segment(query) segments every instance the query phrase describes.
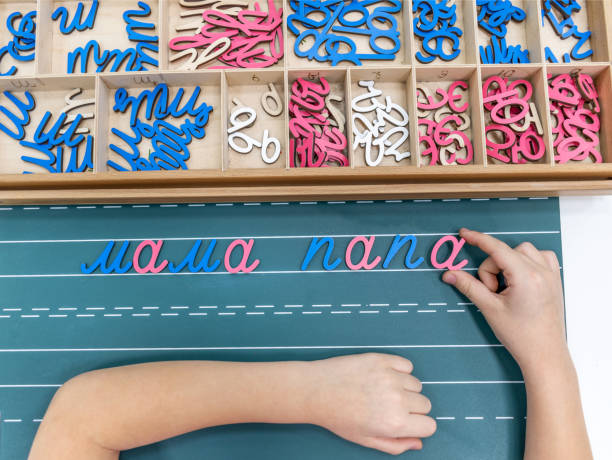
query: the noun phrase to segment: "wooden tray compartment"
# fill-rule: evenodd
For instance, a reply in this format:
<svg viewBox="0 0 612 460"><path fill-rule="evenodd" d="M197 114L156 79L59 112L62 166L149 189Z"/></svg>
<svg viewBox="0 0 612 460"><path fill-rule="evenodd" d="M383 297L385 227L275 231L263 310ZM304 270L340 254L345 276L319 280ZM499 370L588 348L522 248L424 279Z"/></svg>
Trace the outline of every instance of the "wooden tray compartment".
<svg viewBox="0 0 612 460"><path fill-rule="evenodd" d="M529 52L530 63L542 63L544 58L543 52L542 41L540 34L541 12L540 2L532 0L512 0L513 5L522 9L526 14L526 18L521 21L511 20L507 25L507 33L505 38L507 46L515 46L520 44L523 49L527 49ZM483 64L480 55L480 46L487 48L491 43L491 34L485 29L478 24L478 16L481 9L477 7L476 13L477 35L477 45L478 61Z"/></svg>
<svg viewBox="0 0 612 460"><path fill-rule="evenodd" d="M351 100L358 96L368 93L368 89L359 85L359 81L373 81L375 89L382 91L382 95L377 98L380 103L384 104L387 96L391 97L392 102L403 108L409 116L409 123L406 127L409 131L409 137L400 145L395 148L400 152L408 151L412 154L408 157L397 162L393 156L385 155L379 165L401 167L419 164L414 133L412 106L414 90L412 74L409 68L388 68L379 70L367 69L350 69L351 85ZM351 131L347 136L352 153L354 167L371 167L367 165L365 158L365 147L361 145L355 146L355 122L354 117L355 113L351 109L350 114ZM375 111L364 114L369 121L373 122L376 117ZM378 148L372 145L372 158L378 154ZM393 142L399 141L400 135L394 135L389 139ZM384 128L385 132L394 126L388 122ZM392 111L391 116L398 118L397 111ZM365 101L359 105L369 105L370 101ZM358 129L363 130L364 126L359 122Z"/></svg>
<svg viewBox="0 0 612 460"><path fill-rule="evenodd" d="M611 19L606 17L606 4L610 2L607 0L584 0L579 3L582 7L581 11L573 13L571 17L580 32L590 30L592 34L588 42L581 47L580 52L589 48L593 50L593 54L585 59L578 61L571 58L571 62L610 62L610 56L609 41L604 38L609 34L610 24L606 22ZM553 52L558 59L559 63L563 63L563 54L569 54L576 43L578 39L571 37L564 39L557 35L556 30L547 18L544 18L541 32L543 47L548 46ZM553 8L557 18L563 20L562 14Z"/></svg>
<svg viewBox="0 0 612 460"><path fill-rule="evenodd" d="M414 19L418 14L410 11L413 48L412 50L413 62L417 65L446 65L469 64L475 64L479 59L476 47L476 21L475 0L455 0L457 20L454 25L463 31L463 35L459 37L461 51L457 57L450 61L446 61L438 57L428 64L421 63L416 57L416 53L423 50L421 37L414 34ZM446 40L444 46L445 52L450 53L451 48Z"/></svg>
<svg viewBox="0 0 612 460"><path fill-rule="evenodd" d="M482 82L483 86L487 79L495 75L508 79L508 83L518 80L526 80L530 82L533 90L530 101L534 103L543 129L543 137L545 148L545 154L540 160L527 162L532 164L536 163L552 165L553 160L552 149L552 144L550 135L550 124L549 109L546 85L546 75L543 66L527 65L516 65L512 66L504 65L490 65L484 66L481 70ZM490 113L483 107L485 127L491 124ZM502 162L487 155L486 160L486 164L503 164Z"/></svg>
<svg viewBox="0 0 612 460"><path fill-rule="evenodd" d="M122 16L126 10L140 10L137 0L119 1L121 0L100 1L93 29L76 30L69 34L63 34L60 30L60 17L55 21L51 19L53 12L59 7L65 7L69 13L68 25L74 19L77 6L80 2L76 0L39 0L39 13L37 17L37 72L41 74L67 74L68 53L72 52L78 47L82 47L91 40L95 40L99 43L101 52L117 49L123 50L134 47L136 42L129 41L125 23ZM134 20L154 23L156 28L154 32L142 29L136 29L136 33L143 33L147 35L159 35L159 0L143 0L151 9L151 14L145 17L141 16L133 16ZM88 58L87 67L87 73L95 73L96 66L93 60L94 50ZM82 17L84 21L89 11L91 2L83 2L85 6ZM81 59L77 59L74 73L80 73ZM147 55L160 57L147 50ZM121 63L121 70L125 70L125 63ZM38 18L48 18L45 21ZM109 63L108 68L113 64Z"/></svg>
<svg viewBox="0 0 612 460"><path fill-rule="evenodd" d="M12 102L7 99L3 91L9 91L21 101L26 101L25 91L29 92L34 99L36 104L30 113L30 122L24 127L25 131L24 140L31 141L44 114L48 111L52 114L47 123L45 132L49 132L65 107L67 95L77 87L83 90L75 99L79 100L95 98L95 78L88 76L71 76L69 77L12 77L0 79L0 104L21 119L20 113ZM28 172L39 174L50 174L47 169L38 165L22 160L22 155L43 159L47 159L42 153L30 148L21 146L19 141L2 133L0 137L0 174L22 174ZM89 134L95 137L95 119L83 119L78 127L90 129ZM88 105L69 112L68 116L80 113L96 113L95 106ZM65 170L70 160L70 147L63 147L63 162L62 170ZM12 131L16 131L15 126L4 114L0 114L0 122ZM85 150L85 140L79 147L78 165L82 163ZM93 153L95 162L95 142Z"/></svg>
<svg viewBox="0 0 612 460"><path fill-rule="evenodd" d="M454 81L464 81L468 86L467 91L460 91L464 96L459 103L468 102L470 106L466 112L470 119L470 126L465 132L470 139L474 150L474 156L472 164L479 165L485 165L484 150L484 124L482 110L482 90L478 70L470 66L463 66L439 68L434 68L427 66L419 66L416 70L416 79L417 85L422 85L430 89L436 101L435 91L437 87L447 90ZM420 165L430 167L463 167L463 165L429 165L429 157L420 156ZM433 119L433 110L426 118ZM423 148L419 142L419 149ZM420 127L419 132L424 129Z"/></svg>
<svg viewBox="0 0 612 460"><path fill-rule="evenodd" d="M188 100L196 86L200 86L201 90L197 103L205 102L213 106L213 110L209 115L208 123L205 127L206 135L202 140L194 138L189 145L190 157L187 163L189 169L222 169L222 151L224 140L222 133L225 115L221 101L222 75L220 71L195 74L175 72L162 74L150 72L144 74L128 73L104 76L99 79L98 94L100 102L100 119L103 125L99 127L98 144L98 172L115 171L107 165L107 161L111 160L128 168L127 162L109 148L110 143L128 149L127 144L110 131L115 127L131 134L129 123L129 109L124 113L114 111L116 89L127 88L129 96L135 96L144 89L153 89L158 83L166 83L169 88L169 102L173 99L179 88L184 88L183 103ZM143 139L139 146L141 157L148 158L148 151L152 142L148 139ZM166 119L170 122L178 120L170 116ZM145 120L141 110L141 119Z"/></svg>
<svg viewBox="0 0 612 460"><path fill-rule="evenodd" d="M412 44L411 27L412 21L407 1L403 3L401 12L395 13L393 15L397 22L398 30L400 34L401 46L395 55L395 59L391 60L363 60L363 66L373 66L378 67L398 65L411 63L411 54ZM315 59L310 60L296 56L294 51L297 38L298 37L286 28L285 41L286 46L285 51L287 65L291 68L302 68L333 67L328 61L320 62ZM354 41L358 52L363 53L372 53L369 43L369 37L357 34L350 34L350 38ZM290 5L291 1L285 0L285 6L284 13L287 18L295 12ZM307 49L311 46L313 39L307 38L303 44L303 50ZM349 15L350 20L357 20L360 16L354 14ZM367 6L368 11L372 12L378 5ZM345 67L349 65L347 62L341 62L337 67ZM341 52L346 52L348 48L343 47L339 48ZM311 16L322 20L323 14L316 16ZM297 28L301 31L306 30L301 26ZM321 54L324 50L324 46L321 46ZM377 46L385 46L380 44Z"/></svg>
<svg viewBox="0 0 612 460"><path fill-rule="evenodd" d="M195 14L199 11L201 12L206 7L187 7L180 4L178 0L160 0L161 24L160 48L164 50L160 60L161 69L166 70L184 70L183 66L189 57L176 57L180 53L169 49L169 41L175 37L192 35L196 33L198 24L202 22L201 14ZM257 2L263 11L269 11L268 4L268 0L245 0L248 5L247 9L254 10ZM219 59L214 59L199 66L198 70L209 68L215 66L225 66ZM276 9L283 9L283 16L287 13L284 0L272 0ZM269 68L279 69L282 70L284 66L283 59ZM209 2L208 8L213 7L213 2ZM187 14L182 18L180 14ZM283 48L286 49L286 40ZM283 23L283 33L285 26ZM199 56L202 51L198 51ZM191 2L196 4L199 2ZM267 49L266 45L263 49Z"/></svg>
<svg viewBox="0 0 612 460"><path fill-rule="evenodd" d="M240 168L287 168L286 152L288 151L288 121L287 98L285 87L284 72L275 70L259 70L255 72L251 69L245 69L241 71L224 72L223 77L226 88L223 106L227 115L225 121L227 125L224 129L224 160L223 169ZM238 99L242 104L255 110L257 115L256 121L252 126L239 130L261 143L264 130L269 130L269 136L275 138L280 142L281 153L277 161L271 164L266 163L262 158L261 149L255 146L249 154L244 154L237 152L230 147L228 140L227 129L231 127L229 116L236 107L233 103L234 98ZM269 84L273 84L281 101L282 107L282 113L277 116L271 116L262 108L261 97L264 93L271 91ZM272 155L272 146L270 146L268 155ZM238 146L243 146L244 142L239 142Z"/></svg>
<svg viewBox="0 0 612 460"><path fill-rule="evenodd" d="M612 163L612 134L608 131L612 124L612 87L611 66L585 63L579 66L571 64L564 64L547 65L547 72L554 77L561 74L585 73L593 77L599 98L600 113L598 114L600 122L600 129L598 134L600 142L598 149L602 154L602 159L604 163ZM587 164L592 163L592 158L590 157L582 162L570 161L574 164L579 163ZM554 164L558 167L564 167L568 164ZM551 125L555 122L551 118Z"/></svg>
<svg viewBox="0 0 612 460"><path fill-rule="evenodd" d="M0 0L0 47L5 46L9 41L13 40L13 36L9 31L6 25L8 17L15 12L21 12L22 18L15 18L13 26L18 29L19 21L29 12L37 10L37 2L34 0L19 1L11 0ZM22 76L33 75L35 72L35 60L29 61L20 61L15 59L7 52L2 58L2 64L0 67L0 72L5 73L13 66L17 67L17 71L14 75ZM31 54L29 52L20 54ZM38 27L38 20L35 25Z"/></svg>

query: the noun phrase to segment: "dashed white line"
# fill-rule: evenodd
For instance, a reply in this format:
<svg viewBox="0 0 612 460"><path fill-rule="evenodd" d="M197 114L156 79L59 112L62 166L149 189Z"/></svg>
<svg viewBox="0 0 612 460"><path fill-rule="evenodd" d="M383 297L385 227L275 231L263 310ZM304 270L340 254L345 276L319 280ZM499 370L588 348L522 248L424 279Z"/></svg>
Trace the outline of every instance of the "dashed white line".
<svg viewBox="0 0 612 460"><path fill-rule="evenodd" d="M287 304L283 306L285 306L285 308L301 308L304 306L301 304Z"/></svg>
<svg viewBox="0 0 612 460"><path fill-rule="evenodd" d="M438 420L455 420L455 417L435 417L437 421Z"/></svg>
<svg viewBox="0 0 612 460"><path fill-rule="evenodd" d="M233 203L216 203L215 206L220 207L229 207L233 206Z"/></svg>
<svg viewBox="0 0 612 460"><path fill-rule="evenodd" d="M403 203L403 200L385 200L385 203Z"/></svg>
<svg viewBox="0 0 612 460"><path fill-rule="evenodd" d="M474 303L468 302L460 302L456 304L459 306L465 306L474 305Z"/></svg>
<svg viewBox="0 0 612 460"><path fill-rule="evenodd" d="M4 419L3 422L6 423L21 423L22 421L22 419Z"/></svg>
<svg viewBox="0 0 612 460"><path fill-rule="evenodd" d="M412 201L415 203L428 203L433 201L430 199L416 199Z"/></svg>
<svg viewBox="0 0 612 460"><path fill-rule="evenodd" d="M203 312L192 313L194 312L190 313L189 312L189 316L207 316L208 314L209 313Z"/></svg>
<svg viewBox="0 0 612 460"><path fill-rule="evenodd" d="M123 207L120 205L104 205L103 208L106 209L118 209Z"/></svg>
<svg viewBox="0 0 612 460"><path fill-rule="evenodd" d="M244 305L227 305L226 308L229 309L243 309L247 307Z"/></svg>
<svg viewBox="0 0 612 460"><path fill-rule="evenodd" d="M53 314L49 315L49 318L67 318L68 315L62 314Z"/></svg>
<svg viewBox="0 0 612 460"><path fill-rule="evenodd" d="M530 197L529 200L547 200L550 198L546 197Z"/></svg>
<svg viewBox="0 0 612 460"><path fill-rule="evenodd" d="M321 314L323 313L320 311L302 311L301 313L304 315Z"/></svg>
<svg viewBox="0 0 612 460"><path fill-rule="evenodd" d="M317 308L328 308L332 306L331 304L312 304L312 307Z"/></svg>
<svg viewBox="0 0 612 460"><path fill-rule="evenodd" d="M3 308L2 311L6 312L13 311L22 311L22 308Z"/></svg>
<svg viewBox="0 0 612 460"><path fill-rule="evenodd" d="M159 307L155 306L143 306L142 309L145 310L159 310Z"/></svg>
<svg viewBox="0 0 612 460"><path fill-rule="evenodd" d="M277 315L292 315L293 313L294 312L286 311L283 311L279 312L275 312L272 314Z"/></svg>
<svg viewBox="0 0 612 460"><path fill-rule="evenodd" d="M23 318L38 318L41 316L39 315L20 315L22 319Z"/></svg>
<svg viewBox="0 0 612 460"><path fill-rule="evenodd" d="M186 206L191 207L205 207L206 205L207 204L199 203L197 204L189 204Z"/></svg>
<svg viewBox="0 0 612 460"><path fill-rule="evenodd" d="M77 314L76 317L79 318L88 318L95 317L95 314Z"/></svg>
<svg viewBox="0 0 612 460"><path fill-rule="evenodd" d="M0 319L10 319L11 317L11 315L0 315Z"/></svg>
<svg viewBox="0 0 612 460"><path fill-rule="evenodd" d="M122 314L105 314L102 316L107 317L122 317Z"/></svg>
<svg viewBox="0 0 612 460"><path fill-rule="evenodd" d="M79 308L73 307L61 307L57 309L60 311L75 311Z"/></svg>
<svg viewBox="0 0 612 460"><path fill-rule="evenodd" d="M372 303L368 305L372 307L387 307L390 305L386 303Z"/></svg>
<svg viewBox="0 0 612 460"><path fill-rule="evenodd" d="M24 207L23 210L40 210L40 207Z"/></svg>
<svg viewBox="0 0 612 460"><path fill-rule="evenodd" d="M53 206L48 209L53 210L65 210L69 208L66 206Z"/></svg>
<svg viewBox="0 0 612 460"><path fill-rule="evenodd" d="M106 307L87 307L86 310L91 311L102 311L106 309Z"/></svg>
<svg viewBox="0 0 612 460"><path fill-rule="evenodd" d="M331 311L331 314L350 314L353 312L349 311Z"/></svg>
<svg viewBox="0 0 612 460"><path fill-rule="evenodd" d="M150 208L150 205L132 205L132 208Z"/></svg>
<svg viewBox="0 0 612 460"><path fill-rule="evenodd" d="M114 307L114 310L132 310L135 308L133 307Z"/></svg>
<svg viewBox="0 0 612 460"><path fill-rule="evenodd" d="M95 209L98 207L96 206L77 206L76 209L81 210L91 209Z"/></svg>
<svg viewBox="0 0 612 460"><path fill-rule="evenodd" d="M188 309L191 307L187 306L171 306L170 309L175 310L183 310Z"/></svg>
<svg viewBox="0 0 612 460"><path fill-rule="evenodd" d="M381 312L378 310L360 310L359 313L362 314L378 314Z"/></svg>
<svg viewBox="0 0 612 460"><path fill-rule="evenodd" d="M244 203L244 206L261 206L261 203Z"/></svg>
<svg viewBox="0 0 612 460"><path fill-rule="evenodd" d="M221 316L233 316L237 314L234 312L219 312L218 315Z"/></svg>
<svg viewBox="0 0 612 460"><path fill-rule="evenodd" d="M133 317L150 317L150 313L134 313L130 315Z"/></svg>
<svg viewBox="0 0 612 460"><path fill-rule="evenodd" d="M512 416L496 416L495 419L498 420L512 420L515 418Z"/></svg>
<svg viewBox="0 0 612 460"><path fill-rule="evenodd" d="M289 205L289 203L287 202L274 202L270 204L273 206L278 206L285 205Z"/></svg>
<svg viewBox="0 0 612 460"><path fill-rule="evenodd" d="M441 201L446 202L458 202L462 200L458 199L444 199Z"/></svg>
<svg viewBox="0 0 612 460"><path fill-rule="evenodd" d="M51 309L47 307L43 307L35 308L33 306L32 311L48 311Z"/></svg>
<svg viewBox="0 0 612 460"><path fill-rule="evenodd" d="M427 306L447 306L447 303L442 302L438 302L436 303L432 302L427 304L429 305Z"/></svg>
<svg viewBox="0 0 612 460"><path fill-rule="evenodd" d="M247 312L246 315L265 315L265 312Z"/></svg>
<svg viewBox="0 0 612 460"><path fill-rule="evenodd" d="M179 314L177 313L162 313L161 316L164 317L172 317L179 316Z"/></svg>
<svg viewBox="0 0 612 460"><path fill-rule="evenodd" d="M9 208L5 207L4 208L0 208L0 211L10 211L14 209L9 207L7 207Z"/></svg>
<svg viewBox="0 0 612 460"><path fill-rule="evenodd" d="M303 205L315 205L319 203L315 202L301 202L298 204Z"/></svg>
<svg viewBox="0 0 612 460"><path fill-rule="evenodd" d="M398 306L417 306L420 304L416 303L398 303Z"/></svg>
<svg viewBox="0 0 612 460"><path fill-rule="evenodd" d="M161 207L159 208L175 208L179 206L176 204L163 204L159 206Z"/></svg>
<svg viewBox="0 0 612 460"><path fill-rule="evenodd" d="M356 203L361 204L371 204L375 202L371 200L359 200L357 201L356 202Z"/></svg>
<svg viewBox="0 0 612 460"><path fill-rule="evenodd" d="M363 305L359 304L341 304L342 307L360 307Z"/></svg>
<svg viewBox="0 0 612 460"><path fill-rule="evenodd" d="M327 203L331 205L342 204L346 204L346 201L328 201Z"/></svg>
<svg viewBox="0 0 612 460"><path fill-rule="evenodd" d="M406 310L389 310L389 313L395 314L400 313L407 313L410 311Z"/></svg>
<svg viewBox="0 0 612 460"><path fill-rule="evenodd" d="M515 197L510 197L508 198L499 198L500 201L515 201L519 199Z"/></svg>
<svg viewBox="0 0 612 460"><path fill-rule="evenodd" d="M453 313L464 312L467 310L461 309L450 309L445 311L449 312L447 313Z"/></svg>
<svg viewBox="0 0 612 460"><path fill-rule="evenodd" d="M436 310L434 310L428 309L426 310L417 310L418 313L434 313L438 311Z"/></svg>
<svg viewBox="0 0 612 460"><path fill-rule="evenodd" d="M42 419L32 419L33 424L34 423L38 423L42 422Z"/></svg>
<svg viewBox="0 0 612 460"><path fill-rule="evenodd" d="M216 309L219 307L215 306L200 306L197 308L202 309Z"/></svg>
<svg viewBox="0 0 612 460"><path fill-rule="evenodd" d="M472 198L469 200L474 201L490 201L490 199L488 198Z"/></svg>
<svg viewBox="0 0 612 460"><path fill-rule="evenodd" d="M255 305L255 308L273 308L276 306L272 305Z"/></svg>
<svg viewBox="0 0 612 460"><path fill-rule="evenodd" d="M484 420L484 417L480 416L476 417L472 416L468 417L465 417L465 420Z"/></svg>

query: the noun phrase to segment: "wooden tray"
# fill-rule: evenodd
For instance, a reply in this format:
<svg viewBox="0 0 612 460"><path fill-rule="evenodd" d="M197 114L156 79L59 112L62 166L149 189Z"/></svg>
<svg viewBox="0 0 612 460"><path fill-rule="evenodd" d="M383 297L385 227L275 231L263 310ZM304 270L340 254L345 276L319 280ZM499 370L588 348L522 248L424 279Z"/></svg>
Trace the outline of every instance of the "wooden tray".
<svg viewBox="0 0 612 460"><path fill-rule="evenodd" d="M475 0L457 0L460 26L463 30L461 60L447 64L420 65L414 57L419 42L413 37L412 13L406 4L401 15L402 47L398 59L388 65L368 64L362 67L332 67L297 58L293 53L294 36L285 29L285 58L269 69L179 71L167 45L176 24L180 4L169 0L149 1L160 38L159 71L63 75L67 51L95 37L106 47L126 46L125 39L113 25L125 10L137 4L116 0L101 2L95 29L66 36L59 33L57 22L48 20L54 8L64 5L73 13L77 3L73 0L42 0L25 2L0 1L0 22L12 11L37 8L36 60L20 68L17 76L0 77L0 90L29 91L45 102L35 112L62 108L66 90L81 86L85 97L95 97L95 120L87 121L95 137L94 171L76 174L23 174L20 144L7 136L0 136L0 203L63 203L233 201L439 197L524 196L558 195L568 193L609 193L612 189L612 71L610 60L612 33L612 1L588 0L577 20L592 31L593 58L570 64L544 64L544 46L562 46L554 32L540 21L539 0L521 0L529 18L519 25L513 23L508 36L528 47L532 63L521 65L480 65L477 47L487 38L477 26ZM344 95L347 139L352 146L350 103L360 80L370 79L407 108L412 122L417 119L415 92L416 83L437 86L459 79L470 83L471 133L475 153L473 164L461 166L427 166L419 154L417 123L410 122L410 160L398 164L392 160L375 167L366 167L361 151L349 149L349 168L290 169L287 153L289 142L287 102L291 83L298 77L324 76ZM126 115L113 112L111 108L115 88L150 88L163 81L172 89L202 87L203 99L214 107L205 139L191 143L190 171L111 172L105 162L115 154L109 150L111 127L126 125ZM482 105L482 81L493 75L530 79L534 88L534 99L545 130L546 155L542 163L519 165L494 164L485 154L485 115ZM560 165L554 161L546 75L581 71L595 77L601 105L600 147L604 164L579 163ZM269 82L274 82L285 103L283 114L275 119L260 111L257 123L246 132L261 133L264 128L280 139L283 154L278 162L267 166L258 155L240 155L228 148L226 130L233 96L254 105ZM292 12L286 0L274 2L284 9L285 17Z"/></svg>

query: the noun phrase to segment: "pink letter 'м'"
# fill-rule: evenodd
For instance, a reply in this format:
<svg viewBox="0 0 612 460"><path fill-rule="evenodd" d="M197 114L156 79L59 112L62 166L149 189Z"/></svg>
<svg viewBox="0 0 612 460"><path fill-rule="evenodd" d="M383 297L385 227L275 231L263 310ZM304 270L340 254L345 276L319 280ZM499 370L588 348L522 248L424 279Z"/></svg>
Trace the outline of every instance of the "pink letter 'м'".
<svg viewBox="0 0 612 460"><path fill-rule="evenodd" d="M449 235L440 239L434 246L431 253L431 264L437 269L460 270L469 262L466 258L456 265L453 264L465 242L465 241L462 237L459 241L455 236ZM437 259L437 255L440 248L447 242L451 243L453 247L450 256L443 263L439 263Z"/></svg>
<svg viewBox="0 0 612 460"><path fill-rule="evenodd" d="M159 266L155 266L164 242L160 240L156 243L150 240L146 240L139 244L139 245L135 251L133 257L133 265L136 272L142 274L150 272L151 273L159 273L167 266L168 262L167 260L162 261ZM149 261L147 265L143 267L140 267L139 260L142 250L147 246L151 246L152 253Z"/></svg>

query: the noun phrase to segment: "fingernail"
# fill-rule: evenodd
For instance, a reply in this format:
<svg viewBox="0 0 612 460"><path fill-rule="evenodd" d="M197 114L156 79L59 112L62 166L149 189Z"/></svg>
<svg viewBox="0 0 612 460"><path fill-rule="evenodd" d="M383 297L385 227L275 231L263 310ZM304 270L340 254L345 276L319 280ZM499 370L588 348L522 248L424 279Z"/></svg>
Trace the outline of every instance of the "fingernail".
<svg viewBox="0 0 612 460"><path fill-rule="evenodd" d="M450 272L446 272L443 277L443 281L448 284L453 285L455 284L457 280L456 275Z"/></svg>

